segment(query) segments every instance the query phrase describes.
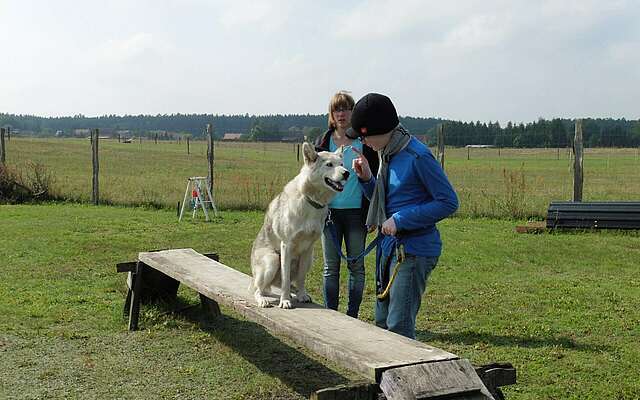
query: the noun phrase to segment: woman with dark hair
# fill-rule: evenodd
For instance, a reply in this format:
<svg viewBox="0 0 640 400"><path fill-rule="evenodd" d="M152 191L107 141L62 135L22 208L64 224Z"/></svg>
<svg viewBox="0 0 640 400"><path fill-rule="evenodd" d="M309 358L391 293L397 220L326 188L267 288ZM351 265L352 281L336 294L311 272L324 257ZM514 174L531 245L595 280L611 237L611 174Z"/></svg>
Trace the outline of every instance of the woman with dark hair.
<svg viewBox="0 0 640 400"><path fill-rule="evenodd" d="M372 170L377 171L378 159L376 152L365 146L358 140L352 140L345 134L351 126L351 112L355 103L353 98L348 92L340 91L331 98L329 105L328 130L315 141L316 151L334 151L341 146L345 146L344 155L344 167L349 170L350 176L342 192L338 193L329 204L329 213L330 223L335 227L334 234L331 228L326 227L323 233L322 242L324 260L323 271L323 290L325 307L337 310L339 301L340 273L341 257L335 243L345 244L348 257L356 257L364 251L367 232L365 224L369 201L364 196L356 175L352 169L352 160L359 156L352 146L366 157ZM349 270L347 315L357 318L363 294L365 279L364 258L347 265Z"/></svg>

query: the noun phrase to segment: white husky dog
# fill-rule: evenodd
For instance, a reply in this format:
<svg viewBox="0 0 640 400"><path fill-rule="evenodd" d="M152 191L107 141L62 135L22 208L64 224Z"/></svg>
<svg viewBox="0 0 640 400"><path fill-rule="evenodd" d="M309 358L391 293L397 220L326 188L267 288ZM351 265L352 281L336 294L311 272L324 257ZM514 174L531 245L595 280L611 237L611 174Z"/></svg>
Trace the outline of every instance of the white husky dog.
<svg viewBox="0 0 640 400"><path fill-rule="evenodd" d="M299 173L270 204L266 213L264 223L253 244L251 257L252 279L249 289L254 295L257 303L260 307L269 307L269 300L264 296L270 293L271 286L279 286L281 290L279 307L287 309L293 308L291 295L292 283L296 289L295 297L298 302L310 302L311 300L305 289L305 277L312 264L313 258L313 245L322 233L328 210L327 205L337 192L342 191L349 175L343 164L343 147L334 152L316 152L311 144L303 143L304 164Z"/></svg>

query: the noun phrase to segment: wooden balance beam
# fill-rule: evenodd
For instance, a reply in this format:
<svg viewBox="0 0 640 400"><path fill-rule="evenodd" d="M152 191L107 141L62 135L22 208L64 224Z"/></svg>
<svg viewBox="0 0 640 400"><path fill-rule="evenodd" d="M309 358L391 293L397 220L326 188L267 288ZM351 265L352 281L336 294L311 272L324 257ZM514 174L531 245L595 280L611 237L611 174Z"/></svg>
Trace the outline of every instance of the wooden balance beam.
<svg viewBox="0 0 640 400"><path fill-rule="evenodd" d="M275 307L263 308L256 306L254 296L248 290L251 277L216 261L191 249L175 249L160 251L139 253L138 262L118 264L118 272L129 271L134 276L129 297L129 330L137 330L139 308L142 292L143 281L152 269L199 292L203 302L213 313L220 313L218 303L226 305L250 320L260 324L276 335L283 336L340 365L359 374L384 392L387 399L432 399L447 396L456 399L494 399L491 393L501 395L498 386L515 383L515 370L509 365L495 368L486 374L487 383L493 386L490 392L468 360L460 358L456 355L377 327L314 303L296 304L296 308L288 310ZM340 388L323 389L313 394L312 398L323 399L355 398L354 391L363 392L363 388ZM375 398L375 393L368 388L356 398ZM272 302L276 305L279 299L274 297Z"/></svg>

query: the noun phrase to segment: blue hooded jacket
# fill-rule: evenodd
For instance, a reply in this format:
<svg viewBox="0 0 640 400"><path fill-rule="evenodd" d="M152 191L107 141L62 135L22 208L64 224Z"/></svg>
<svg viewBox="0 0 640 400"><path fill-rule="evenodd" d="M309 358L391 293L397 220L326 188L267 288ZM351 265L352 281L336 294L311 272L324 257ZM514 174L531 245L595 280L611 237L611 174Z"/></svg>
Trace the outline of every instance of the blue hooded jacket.
<svg viewBox="0 0 640 400"><path fill-rule="evenodd" d="M393 217L398 231L397 236L383 236L378 248L376 264L378 269L381 256L389 256L395 249L396 245L400 243L404 245L406 253L418 256L436 257L441 255L442 244L436 223L454 213L459 205L456 193L440 165L427 146L412 136L407 146L390 160L385 203L387 217ZM360 181L366 196L370 199L377 179L374 177L367 182Z"/></svg>

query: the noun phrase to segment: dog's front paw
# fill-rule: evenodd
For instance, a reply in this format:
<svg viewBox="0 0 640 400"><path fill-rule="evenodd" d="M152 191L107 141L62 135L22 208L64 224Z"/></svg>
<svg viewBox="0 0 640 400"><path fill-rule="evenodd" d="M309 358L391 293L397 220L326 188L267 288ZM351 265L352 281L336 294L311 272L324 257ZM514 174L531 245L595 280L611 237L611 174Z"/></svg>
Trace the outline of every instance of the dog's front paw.
<svg viewBox="0 0 640 400"><path fill-rule="evenodd" d="M264 308L271 306L269 301L266 297L260 296L256 296L256 301L258 306Z"/></svg>
<svg viewBox="0 0 640 400"><path fill-rule="evenodd" d="M291 300L281 299L279 305L280 308L286 309L290 309L294 308L293 304Z"/></svg>
<svg viewBox="0 0 640 400"><path fill-rule="evenodd" d="M296 297L296 301L300 303L310 303L312 300L308 293L304 292L303 293L297 294Z"/></svg>

